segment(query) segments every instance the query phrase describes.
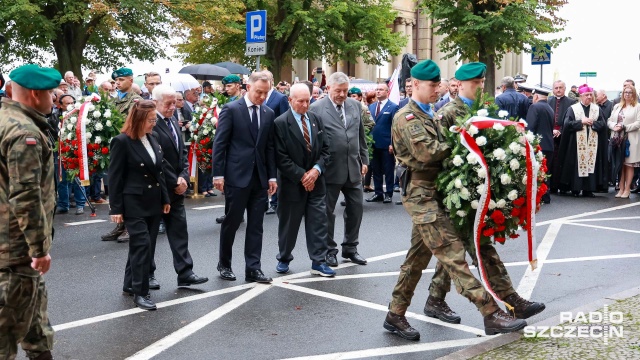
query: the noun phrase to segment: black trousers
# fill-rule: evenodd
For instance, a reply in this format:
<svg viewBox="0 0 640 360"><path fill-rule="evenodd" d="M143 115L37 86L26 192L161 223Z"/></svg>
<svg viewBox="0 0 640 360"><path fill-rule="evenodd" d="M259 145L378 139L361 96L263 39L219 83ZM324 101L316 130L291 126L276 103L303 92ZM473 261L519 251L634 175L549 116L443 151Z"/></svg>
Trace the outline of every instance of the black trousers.
<svg viewBox="0 0 640 360"><path fill-rule="evenodd" d="M363 212L363 191L361 181L356 183L336 184L326 184L326 206L328 225L328 252L334 254L338 253L337 244L335 240L335 216L334 212L340 192L344 194L346 205L343 215L345 232L341 246L343 256L351 255L357 252L357 247L359 244L359 232L362 220Z"/></svg>
<svg viewBox="0 0 640 360"><path fill-rule="evenodd" d="M224 185L226 216L221 225L219 262L221 266L231 268L232 256L232 250L236 234L246 209L247 214L247 219L244 252L245 258L245 268L247 272L261 269L261 258L264 216L268 195L268 190L262 187L260 183L257 171L255 168L249 184L246 188L241 188L228 185Z"/></svg>
<svg viewBox="0 0 640 360"><path fill-rule="evenodd" d="M149 275L152 259L152 255L150 251L151 244L155 242L158 232L161 215L147 217L124 217L124 223L130 235L128 257L125 269L124 286L126 288L130 287L136 295L145 296L149 294Z"/></svg>
<svg viewBox="0 0 640 360"><path fill-rule="evenodd" d="M193 261L188 248L188 234L186 213L184 205L184 196L177 196L169 195L172 200L170 212L161 216L165 224L167 237L172 254L174 269L179 278L185 278L193 274ZM156 239L154 236L150 246L150 255L151 259L150 276L154 276L156 268L155 258Z"/></svg>
<svg viewBox="0 0 640 360"><path fill-rule="evenodd" d="M395 176L395 159L394 155L389 153L388 148L382 149L374 148L372 160L371 164L373 175L375 194L381 195L385 194L391 197L393 194L393 188ZM384 182L386 186L386 191L383 190L383 175L384 177Z"/></svg>

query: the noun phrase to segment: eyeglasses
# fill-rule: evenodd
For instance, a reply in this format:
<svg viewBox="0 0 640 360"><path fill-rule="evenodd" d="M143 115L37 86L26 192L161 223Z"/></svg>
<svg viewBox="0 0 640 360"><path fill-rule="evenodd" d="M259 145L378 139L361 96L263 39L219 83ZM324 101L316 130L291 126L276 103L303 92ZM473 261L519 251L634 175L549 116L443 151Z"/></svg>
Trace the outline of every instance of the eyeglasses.
<svg viewBox="0 0 640 360"><path fill-rule="evenodd" d="M156 124L158 120L156 119L152 119L154 120L146 120L150 123Z"/></svg>

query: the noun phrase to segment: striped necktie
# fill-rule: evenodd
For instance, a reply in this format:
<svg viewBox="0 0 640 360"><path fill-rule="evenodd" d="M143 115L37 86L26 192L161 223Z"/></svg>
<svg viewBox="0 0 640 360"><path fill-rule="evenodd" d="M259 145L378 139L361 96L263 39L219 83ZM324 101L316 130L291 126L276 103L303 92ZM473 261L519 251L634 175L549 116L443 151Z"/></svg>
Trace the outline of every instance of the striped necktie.
<svg viewBox="0 0 640 360"><path fill-rule="evenodd" d="M311 144L309 131L308 126L304 115L305 114L301 115L301 120L303 132L303 136L306 144L306 148L308 152L311 152Z"/></svg>

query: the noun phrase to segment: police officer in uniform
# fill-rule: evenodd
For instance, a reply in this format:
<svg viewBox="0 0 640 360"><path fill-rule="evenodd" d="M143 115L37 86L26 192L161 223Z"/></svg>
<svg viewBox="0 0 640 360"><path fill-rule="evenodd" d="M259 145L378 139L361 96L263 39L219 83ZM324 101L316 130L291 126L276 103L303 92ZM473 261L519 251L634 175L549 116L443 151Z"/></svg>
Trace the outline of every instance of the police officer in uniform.
<svg viewBox="0 0 640 360"><path fill-rule="evenodd" d="M412 218L413 224L411 245L401 269L384 324L384 328L410 340L419 340L420 333L408 323L405 314L422 273L434 254L443 269L454 279L459 292L477 306L484 318L485 332L489 334L514 332L526 326L526 322L515 318L501 310L495 301L471 273L465 258L465 247L456 233L450 220L447 216L440 196L436 193L435 181L442 168L442 162L452 153L443 136L443 125L434 119L435 115L429 104L434 103L437 98L437 91L440 81L440 68L431 60L426 60L413 67L411 71L413 90L411 101L395 115L392 127L392 137L396 156L408 168L403 180L403 205Z"/></svg>
<svg viewBox="0 0 640 360"><path fill-rule="evenodd" d="M49 322L47 311L47 294L43 277L50 267L51 259L49 252L53 235L52 229L55 204L55 192L53 152L49 144L51 129L44 114L52 112L52 91L61 82L61 75L57 70L30 64L19 67L10 73L13 84L13 100L3 97L0 112L0 191L4 196L0 200L0 208L5 209L0 216L0 247L3 253L0 263L0 359L15 359L17 352L17 343L21 344L30 359L52 359L51 353L54 332Z"/></svg>

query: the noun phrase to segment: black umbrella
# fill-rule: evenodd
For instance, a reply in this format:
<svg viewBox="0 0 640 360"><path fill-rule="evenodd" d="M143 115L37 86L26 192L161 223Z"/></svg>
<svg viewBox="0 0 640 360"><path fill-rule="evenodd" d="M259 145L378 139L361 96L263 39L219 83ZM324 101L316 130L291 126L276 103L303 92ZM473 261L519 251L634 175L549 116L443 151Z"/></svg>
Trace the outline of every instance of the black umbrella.
<svg viewBox="0 0 640 360"><path fill-rule="evenodd" d="M214 64L214 65L225 68L226 69L233 74L244 74L248 75L252 73L252 70L242 65L231 62L221 62Z"/></svg>
<svg viewBox="0 0 640 360"><path fill-rule="evenodd" d="M179 72L189 74L199 80L220 80L226 76L231 74L230 71L222 67L211 64L197 64L183 67Z"/></svg>

